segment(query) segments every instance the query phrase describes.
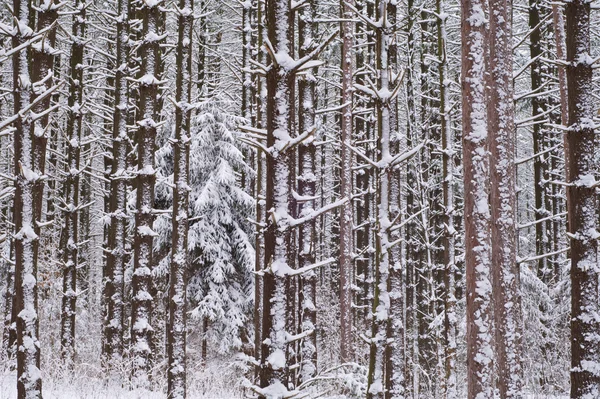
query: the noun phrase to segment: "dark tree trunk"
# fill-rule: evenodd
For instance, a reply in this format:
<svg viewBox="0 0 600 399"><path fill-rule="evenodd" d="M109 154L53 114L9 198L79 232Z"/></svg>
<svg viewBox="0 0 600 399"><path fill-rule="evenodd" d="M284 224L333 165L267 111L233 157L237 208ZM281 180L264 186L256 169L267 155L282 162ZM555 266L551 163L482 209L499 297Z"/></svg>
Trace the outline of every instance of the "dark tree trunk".
<svg viewBox="0 0 600 399"><path fill-rule="evenodd" d="M191 134L191 97L193 4L193 0L180 0L178 7L178 32L176 74L176 109L175 132L173 144L174 158L174 173L171 262L170 269L168 332L167 336L168 370L168 387L167 398L182 399L186 397L186 302L187 280L186 273L188 266L188 219L189 197L189 155L190 149L189 142Z"/></svg>
<svg viewBox="0 0 600 399"><path fill-rule="evenodd" d="M567 191L569 230L571 253L571 391L571 399L600 397L600 376L598 369L600 362L600 354L598 347L600 340L600 322L597 317L600 301L598 296L597 219L596 211L598 207L594 176L597 166L594 155L596 146L593 118L595 112L592 99L592 81L593 71L589 56L590 48L590 3L583 0L575 0L566 4L566 41L567 55L568 123L566 157L568 186Z"/></svg>
<svg viewBox="0 0 600 399"><path fill-rule="evenodd" d="M290 347L286 335L296 333L289 330L295 317L295 313L288 313L290 299L296 294L290 291L290 279L296 278L289 275L289 270L293 267L295 255L292 251L293 233L287 224L295 212L296 205L293 196L293 173L295 150L289 147L289 141L292 137L295 76L293 72L273 59L274 54L293 56L294 15L287 0L268 0L265 7L267 36L274 52L270 60L273 64L267 74L266 122L267 138L267 146L274 151L266 156L266 195L267 225L264 231L264 248L262 311L263 316L260 385L263 389L268 387L286 392L290 387Z"/></svg>
<svg viewBox="0 0 600 399"><path fill-rule="evenodd" d="M523 380L521 342L521 326L522 322L520 294L520 269L516 259L516 209L516 167L514 161L516 134L514 119L514 112L512 46L512 2L508 0L490 0L489 61L490 72L489 77L488 129L490 154L491 178L490 201L492 221L491 227L492 253L492 292L494 304L494 311L497 387L501 398L522 398Z"/></svg>
<svg viewBox="0 0 600 399"><path fill-rule="evenodd" d="M300 341L300 356L301 366L298 383L301 383L315 377L317 373L317 314L316 301L317 275L316 271L312 270L301 275L298 301L301 314L299 331L313 331ZM298 151L298 174L297 179L298 193L302 199L298 203L298 213L300 217L311 214L315 209L316 202L314 198L316 194L316 171L315 166L316 148L313 140L300 145ZM317 69L313 68L308 70L298 84L299 107L298 112L298 126L300 134L310 131L316 130L315 118L316 98L316 79ZM298 34L299 50L298 54L300 58L309 55L317 47L316 34L316 1L310 0L307 5L300 10L298 21ZM303 224L298 229L298 268L307 267L316 262L316 244L315 219ZM351 279L348 283L348 294L351 301L350 291ZM351 309L347 308L347 312L351 313ZM350 238L352 233L350 229Z"/></svg>
<svg viewBox="0 0 600 399"><path fill-rule="evenodd" d="M73 14L72 37L70 60L70 85L69 89L66 139L67 153L67 163L65 173L66 178L63 187L63 198L64 202L63 215L63 222L60 241L60 249L63 265L63 290L61 324L61 358L72 368L75 355L75 327L77 288L77 272L79 257L79 229L80 165L81 141L83 110L83 75L85 36L85 26L86 10L80 0L75 0L74 8L78 12Z"/></svg>
<svg viewBox="0 0 600 399"><path fill-rule="evenodd" d="M341 18L346 19L341 24L342 47L341 60L342 77L341 100L342 107L341 124L341 156L340 189L342 197L351 198L353 193L352 180L352 167L353 155L349 147L352 143L353 123L353 105L354 59L353 55L354 37L354 25L351 21L354 15L351 10L346 4L353 6L354 1L341 0ZM353 276L353 203L352 199L342 207L339 223L340 238L339 249L340 284L340 356L342 362L352 361L354 357L353 328L352 290Z"/></svg>
<svg viewBox="0 0 600 399"><path fill-rule="evenodd" d="M138 167L136 181L137 189L134 240L134 268L132 282L131 334L132 380L133 386L148 387L154 352L152 320L154 299L152 295L154 291L154 284L152 276L153 260L153 240L156 233L152 230L154 217L154 191L156 176L154 161L159 107L158 98L160 82L159 74L161 33L160 24L163 11L162 2L142 3L140 11L143 23L141 53L141 67L138 80L139 86L139 113L136 118L137 130L137 159Z"/></svg>
<svg viewBox="0 0 600 399"><path fill-rule="evenodd" d="M125 0L118 0L117 9L118 17L116 27L116 54L114 86L114 109L113 113L110 180L108 209L110 217L107 238L106 261L103 280L104 316L102 353L104 367L111 368L122 359L124 332L124 275L127 258L126 241L126 227L127 221L126 200L128 184L127 178L128 152L128 137L129 99L127 78L129 74L129 2Z"/></svg>
<svg viewBox="0 0 600 399"><path fill-rule="evenodd" d="M491 256L489 194L488 189L490 176L489 169L489 160L486 154L488 146L487 131L487 114L485 82L487 38L486 26L483 21L487 6L485 2L478 0L462 0L462 25L461 29L462 49L461 83L462 87L463 164L464 192L469 194L464 198L467 329L467 347L468 399L474 399L480 397L493 398L493 351L490 332L492 328L491 315L491 287L490 278Z"/></svg>

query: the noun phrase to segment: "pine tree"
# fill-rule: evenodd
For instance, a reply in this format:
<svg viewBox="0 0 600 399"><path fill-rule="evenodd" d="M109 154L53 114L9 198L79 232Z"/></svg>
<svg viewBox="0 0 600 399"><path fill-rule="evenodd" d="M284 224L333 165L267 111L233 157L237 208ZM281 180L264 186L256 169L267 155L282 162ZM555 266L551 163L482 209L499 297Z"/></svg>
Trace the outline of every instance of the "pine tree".
<svg viewBox="0 0 600 399"><path fill-rule="evenodd" d="M160 59L160 43L164 37L160 32L163 15L162 0L143 0L140 10L143 23L140 49L141 53L141 65L138 79L139 89L139 113L136 119L138 129L137 138L136 205L134 239L134 268L132 280L131 331L132 385L142 387L148 386L154 353L152 320L153 286L152 270L153 266L153 243L156 233L153 229L154 192L156 179L155 162L156 139L159 114L158 94L161 82L159 77Z"/></svg>
<svg viewBox="0 0 600 399"><path fill-rule="evenodd" d="M168 398L186 398L186 319L188 252L189 171L189 157L192 107L190 103L191 99L192 53L193 0L180 0L178 7L177 73L176 80L176 111L175 134L173 142L174 162L173 183L172 238L169 293L169 310L167 334L168 376Z"/></svg>
<svg viewBox="0 0 600 399"><path fill-rule="evenodd" d="M299 289L300 326L299 331L312 332L300 340L300 359L301 365L299 379L299 383L303 382L315 377L317 373L317 311L316 306L317 284L317 274L313 269L302 274ZM298 217L309 216L315 210L316 180L315 168L316 148L313 140L308 140L298 146L298 174L297 178L298 202ZM299 107L298 114L298 126L300 134L317 130L315 114L317 102L316 95L316 80L317 68L306 69L298 84ZM300 44L298 54L300 58L309 55L317 47L316 34L316 1L310 0L307 5L300 10L298 17L299 40ZM298 268L311 267L316 261L316 224L314 219L299 226L298 233ZM347 308L347 313L351 315L351 309ZM351 299L349 288L347 298ZM352 280L348 278L348 288ZM347 265L351 268L351 262Z"/></svg>
<svg viewBox="0 0 600 399"><path fill-rule="evenodd" d="M600 338L600 321L597 317L599 300L598 295L598 260L597 249L598 227L597 218L598 200L595 190L596 182L594 176L597 165L595 157L596 142L593 119L595 110L591 101L592 79L593 73L590 52L590 2L576 0L566 4L566 39L567 57L568 123L566 153L567 172L568 234L570 241L571 268L571 389L570 394L572 398L591 398L600 396L600 376L598 372L600 357L597 349Z"/></svg>
<svg viewBox="0 0 600 399"><path fill-rule="evenodd" d="M129 23L130 3L125 0L118 0L117 5L116 34L116 52L114 86L114 102L112 132L110 151L111 155L111 161L108 210L110 219L107 236L106 261L103 276L104 285L103 290L104 309L103 342L102 350L104 366L109 368L122 359L123 351L124 317L124 275L127 256L126 245L126 229L128 217L126 207L127 185L128 130L127 125L128 120L129 102L127 78L129 74Z"/></svg>
<svg viewBox="0 0 600 399"><path fill-rule="evenodd" d="M190 140L190 172L189 239L188 244L191 264L189 270L188 296L193 320L208 321L209 328L205 333L204 341L218 353L225 353L233 349L240 349L242 344L242 331L248 321L251 302L252 276L251 271L254 265L254 252L248 218L252 216L253 199L239 186L238 175L243 170L248 176L253 172L245 162L237 141L240 137L235 128L245 120L233 115L226 100L215 96L211 100L197 104L197 116L193 118ZM159 230L161 237L171 235Z"/></svg>
<svg viewBox="0 0 600 399"><path fill-rule="evenodd" d="M64 193L63 220L60 243L63 266L63 293L61 327L61 337L62 357L72 368L75 354L75 325L77 290L77 272L79 261L79 244L80 180L81 168L80 161L82 134L83 112L83 59L85 43L86 11L85 6L81 1L75 0L74 7L76 11L73 15L70 62L70 80L68 104L67 137L66 143L68 154L63 189Z"/></svg>
<svg viewBox="0 0 600 399"><path fill-rule="evenodd" d="M13 56L14 129L13 138L16 183L13 210L15 257L15 295L13 309L16 317L17 335L17 395L19 399L42 398L42 382L40 368L40 358L37 277L40 230L44 184L45 160L49 115L54 110L50 106L50 96L57 86L52 86L55 34L55 23L58 13L58 6L50 1L44 3L37 8L37 22L36 31L33 30L35 18L34 10L30 1L13 0L14 23L12 32ZM32 63L34 53L38 62ZM35 45L29 47L36 37Z"/></svg>
<svg viewBox="0 0 600 399"><path fill-rule="evenodd" d="M492 221L491 234L492 256L491 263L492 273L494 309L496 364L498 375L497 385L501 398L517 398L522 396L522 390L521 335L520 271L516 259L516 181L514 157L516 130L514 120L513 80L512 65L512 19L510 3L500 0L490 0L489 57L490 78L489 85L490 89L488 109L488 129L491 171L491 183L490 200Z"/></svg>
<svg viewBox="0 0 600 399"><path fill-rule="evenodd" d="M464 189L466 193L464 207L465 223L466 302L467 306L467 356L468 398L493 397L493 360L491 312L491 286L490 277L491 257L489 193L487 183L490 178L488 148L488 127L485 84L487 36L485 22L487 7L486 3L478 0L461 0L463 24L461 30L462 54L462 108L464 183Z"/></svg>
<svg viewBox="0 0 600 399"><path fill-rule="evenodd" d="M341 0L341 18L343 19L341 33L342 39L341 62L342 75L341 102L342 111L341 122L341 145L340 152L341 156L340 191L343 197L351 198L353 193L352 170L353 153L350 149L353 131L353 97L354 65L353 48L355 44L354 35L354 24L350 21L354 15L351 8L355 2ZM353 311L352 307L353 261L352 252L354 247L353 238L353 201L349 201L342 209L340 216L340 240L339 244L340 262L340 312L341 322L340 356L343 362L353 360Z"/></svg>

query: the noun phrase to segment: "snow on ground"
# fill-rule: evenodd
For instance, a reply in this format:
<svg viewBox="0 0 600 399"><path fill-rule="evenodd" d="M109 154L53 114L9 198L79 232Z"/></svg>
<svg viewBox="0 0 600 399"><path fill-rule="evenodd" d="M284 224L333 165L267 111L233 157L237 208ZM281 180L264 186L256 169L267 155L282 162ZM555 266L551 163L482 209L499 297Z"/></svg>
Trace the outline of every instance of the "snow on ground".
<svg viewBox="0 0 600 399"><path fill-rule="evenodd" d="M165 393L161 392L142 390L131 390L121 387L117 384L105 385L103 381L96 379L91 379L71 381L51 380L47 379L43 381L43 393L45 399L164 399ZM205 385L203 389L191 389L188 394L188 398L193 399L233 399L244 398L243 393L235 388L227 388L227 385L235 385L222 381L216 380L213 387L209 384ZM14 399L17 397L16 388L16 373L0 374L0 399Z"/></svg>
<svg viewBox="0 0 600 399"><path fill-rule="evenodd" d="M85 371L78 373L74 376L63 378L48 375L48 373L43 371L43 391L44 399L165 399L166 383L164 391L130 390L126 387L122 387L119 382L108 383L102 379L95 376L86 375ZM200 370L188 373L188 399L244 399L239 371L235 367L220 363L218 364L210 364ZM13 399L17 398L16 387L16 372L0 371L0 399Z"/></svg>

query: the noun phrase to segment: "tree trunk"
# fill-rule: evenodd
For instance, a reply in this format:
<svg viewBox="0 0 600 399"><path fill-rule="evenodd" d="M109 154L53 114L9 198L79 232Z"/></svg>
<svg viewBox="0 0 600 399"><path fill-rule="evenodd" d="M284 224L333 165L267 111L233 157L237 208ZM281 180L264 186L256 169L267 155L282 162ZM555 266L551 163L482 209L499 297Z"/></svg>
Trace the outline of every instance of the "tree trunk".
<svg viewBox="0 0 600 399"><path fill-rule="evenodd" d="M153 224L154 192L156 173L154 167L154 159L156 143L158 103L157 99L160 82L158 75L160 60L160 50L159 45L162 38L159 30L161 15L164 11L161 0L156 2L144 2L140 10L143 22L141 53L141 67L138 80L139 86L139 113L136 119L137 131L137 157L138 166L136 182L137 190L134 241L134 269L132 281L131 352L133 362L132 379L133 386L148 387L154 352L153 344L152 307L154 300L152 296L153 286L152 270L153 266L153 239L156 234L152 229Z"/></svg>
<svg viewBox="0 0 600 399"><path fill-rule="evenodd" d="M259 378L260 368L262 333L262 321L263 317L262 310L263 279L258 273L262 268L262 263L264 259L264 254L263 229L266 221L265 214L265 193L266 179L265 166L267 154L260 150L257 150L256 161L256 208L255 267L256 275L254 281L254 330L255 335L254 346L254 357L258 364L255 368L255 378ZM256 76L256 101L255 126L259 129L264 128L264 97L262 91L264 82L262 76ZM257 56L256 61L260 63L263 59L263 49L262 51L264 24L263 22L264 16L264 7L262 1L257 1L256 5L257 9L257 36L256 40Z"/></svg>
<svg viewBox="0 0 600 399"><path fill-rule="evenodd" d="M37 285L37 268L40 228L38 223L41 217L44 186L45 160L49 114L44 112L49 111L50 99L47 90L51 87L54 54L55 30L51 27L58 15L55 2L46 2L37 9L38 17L37 30L49 29L42 41L37 43L35 49L27 47L13 54L13 79L14 113L18 115L14 123L13 143L14 147L14 169L16 176L13 210L15 257L15 291L14 306L17 330L17 399L42 398L42 382L40 368L40 354ZM13 49L21 46L34 35L33 26L34 17L31 2L26 0L13 0L15 32L12 39ZM39 91L34 90L34 83L39 87ZM35 54L37 62L32 62Z"/></svg>
<svg viewBox="0 0 600 399"><path fill-rule="evenodd" d="M342 106L341 125L341 159L340 186L341 196L351 199L353 193L352 180L352 167L353 155L349 147L352 143L353 123L353 105L354 59L353 55L354 37L354 24L351 20L354 16L347 4L353 5L353 1L346 2L341 0L341 16L344 20L341 24L342 46L341 60L342 75L341 102ZM353 248L353 201L349 200L341 210L339 223L340 237L339 247L340 289L340 357L342 362L354 361L353 324L352 317L353 313L352 304L353 260L352 256Z"/></svg>
<svg viewBox="0 0 600 399"><path fill-rule="evenodd" d="M114 104L112 132L112 158L110 176L109 199L109 212L110 220L107 243L103 293L105 307L104 312L103 339L102 353L104 367L111 368L122 359L124 332L124 275L127 258L126 241L126 233L127 217L126 202L128 183L127 169L128 161L128 131L127 124L129 116L129 99L127 78L129 74L129 22L130 6L127 0L118 0L117 9L118 17L116 27L116 54L114 86Z"/></svg>
<svg viewBox="0 0 600 399"><path fill-rule="evenodd" d="M63 269L63 287L61 329L61 356L68 366L73 367L75 352L75 326L77 290L77 273L79 253L79 227L80 165L81 141L83 110L83 75L85 36L85 7L79 0L75 0L74 8L78 12L73 14L71 54L70 55L70 85L69 89L66 140L68 154L65 173L66 179L63 185L64 206L63 211L63 223L60 241L60 251L62 255Z"/></svg>
<svg viewBox="0 0 600 399"><path fill-rule="evenodd" d="M299 295L299 305L301 313L301 319L299 331L313 331L300 341L300 357L301 365L298 383L301 383L315 377L317 373L317 323L316 292L317 274L315 270L311 270L301 275ZM316 203L314 199L316 192L316 171L315 166L316 148L312 139L300 145L298 152L298 174L297 179L298 193L301 199L298 203L298 217L308 216L314 212ZM302 134L309 131L316 130L317 126L315 122L316 94L316 76L317 68L308 69L298 84L298 100L299 133ZM307 56L317 47L316 34L316 24L314 20L316 16L315 1L311 0L299 11L298 26L299 58ZM316 259L316 244L315 219L303 224L298 229L298 268L307 267L315 263Z"/></svg>
<svg viewBox="0 0 600 399"><path fill-rule="evenodd" d="M176 75L176 109L175 132L173 145L174 157L174 176L172 226L172 239L169 294L169 310L167 342L168 370L168 385L167 398L184 399L186 394L186 303L188 256L188 219L189 197L189 155L190 149L189 142L191 134L191 100L193 4L193 0L180 0L178 7L178 31Z"/></svg>
<svg viewBox="0 0 600 399"><path fill-rule="evenodd" d="M493 351L490 332L492 328L491 313L491 289L490 278L491 254L489 196L488 189L490 175L489 170L486 105L486 95L485 90L486 50L487 46L485 21L486 3L480 0L461 0L462 16L461 40L462 44L462 116L463 136L464 192L469 194L464 198L465 234L467 329L467 349L468 399L493 397Z"/></svg>
<svg viewBox="0 0 600 399"><path fill-rule="evenodd" d="M583 0L575 0L566 4L566 17L567 79L569 128L567 134L566 162L568 171L567 178L569 232L571 251L571 371L571 399L600 397L600 376L598 369L600 362L598 347L600 340L600 321L597 316L599 310L597 240L598 236L596 211L598 207L594 175L597 169L594 155L596 146L593 117L595 112L592 99L592 62L590 56L590 3Z"/></svg>
<svg viewBox="0 0 600 399"><path fill-rule="evenodd" d="M392 223L390 219L390 184L393 173L392 155L390 146L391 130L390 108L391 98L391 80L388 55L391 35L394 27L388 17L388 11L389 0L378 0L376 4L377 12L376 16L377 20L376 37L377 59L378 91L375 95L377 114L379 160L376 172L378 176L377 189L376 228L375 279L373 303L372 307L373 315L367 394L368 399L385 398L385 391L386 367L389 363L388 337L390 318L390 304L389 300L390 280L390 229Z"/></svg>
<svg viewBox="0 0 600 399"><path fill-rule="evenodd" d="M421 245L419 241L420 232L417 220L408 221L405 230L406 242L405 247L406 254L405 289L405 341L406 353L405 376L406 392L408 397L419 397L419 385L417 313L416 305L417 305L416 291L421 260ZM417 106L414 100L418 97L415 88L417 75L416 70L414 25L417 18L417 11L413 0L407 0L407 23L406 27L407 43L407 64L406 79L407 115L406 136L407 146L413 146L418 140ZM418 193L415 192L417 188L417 175L416 160L408 162L406 176L406 213L410 216L419 212Z"/></svg>
<svg viewBox="0 0 600 399"><path fill-rule="evenodd" d="M457 346L456 338L458 318L456 313L455 278L456 269L455 250L456 245L455 241L456 231L454 227L455 208L454 199L454 138L452 132L450 117L450 107L448 73L447 40L446 25L447 19L444 0L436 0L438 47L439 109L441 118L440 131L443 155L442 167L443 215L443 223L445 227L442 240L443 251L444 283L444 359L445 377L443 394L445 399L458 399L457 384L457 372L456 368Z"/></svg>
<svg viewBox="0 0 600 399"><path fill-rule="evenodd" d="M287 314L289 296L296 294L289 291L290 283L289 269L293 266L295 254L291 250L293 242L292 231L288 224L295 211L295 205L293 195L293 183L294 149L289 147L293 127L292 108L294 104L293 91L295 78L293 71L278 62L283 59L273 57L291 57L293 53L292 41L294 34L294 23L293 14L288 0L267 0L266 5L266 24L269 43L273 50L270 60L273 64L267 73L266 123L267 135L267 147L272 148L272 152L266 155L266 195L267 225L264 231L263 299L262 312L263 316L260 385L268 393L264 396L268 398L276 398L288 392L289 387L289 342L286 335L296 333L288 330L296 314Z"/></svg>
<svg viewBox="0 0 600 399"><path fill-rule="evenodd" d="M491 235L492 245L492 288L494 304L494 312L497 385L501 398L522 398L523 383L521 341L521 327L522 323L520 293L520 268L516 261L516 209L516 167L514 161L516 134L514 115L512 56L512 17L511 2L506 0L490 0L490 29L489 33L490 69L489 81L490 93L488 107L488 126L491 172L491 189L490 196L492 223Z"/></svg>

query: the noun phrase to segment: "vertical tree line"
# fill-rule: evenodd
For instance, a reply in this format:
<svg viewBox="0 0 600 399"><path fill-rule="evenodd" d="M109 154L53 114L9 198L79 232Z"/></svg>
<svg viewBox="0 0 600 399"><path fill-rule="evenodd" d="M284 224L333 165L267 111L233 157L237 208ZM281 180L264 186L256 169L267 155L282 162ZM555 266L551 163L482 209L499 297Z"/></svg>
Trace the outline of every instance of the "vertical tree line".
<svg viewBox="0 0 600 399"><path fill-rule="evenodd" d="M589 398L600 396L598 346L598 153L600 44L596 6L588 1L422 0L302 0L194 1L134 0L81 1L15 0L0 12L0 277L2 320L2 364L16 373L17 398L42 398L42 377L64 381L65 376L86 375L97 357L101 380L137 392L158 391L170 398L193 397L226 381L215 396L274 398L333 396L376 399L439 398L517 398L529 395ZM221 371L217 381L201 384L212 369Z"/></svg>

